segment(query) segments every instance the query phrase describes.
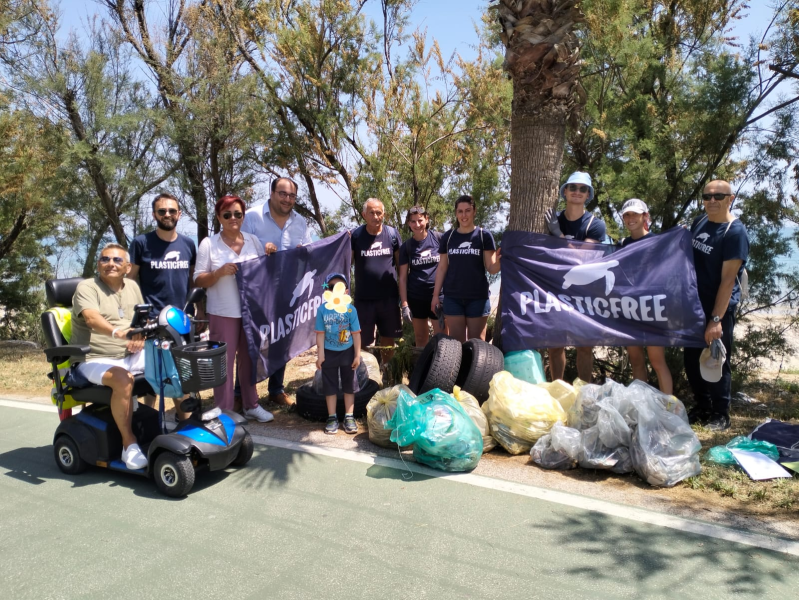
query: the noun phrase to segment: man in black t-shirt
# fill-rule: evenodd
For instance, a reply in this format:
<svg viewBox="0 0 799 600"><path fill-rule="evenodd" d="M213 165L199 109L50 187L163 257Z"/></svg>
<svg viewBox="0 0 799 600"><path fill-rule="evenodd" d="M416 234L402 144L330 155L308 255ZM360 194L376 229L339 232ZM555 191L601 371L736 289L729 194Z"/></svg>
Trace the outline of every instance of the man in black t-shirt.
<svg viewBox="0 0 799 600"><path fill-rule="evenodd" d="M152 317L156 317L165 306L170 305L183 310L192 281L196 255L196 247L192 239L175 230L181 214L176 197L162 192L152 202L152 213L158 227L153 231L136 237L130 245L130 270L127 278L138 281L145 302L153 306ZM155 397L147 395L144 402L151 407L155 404ZM183 414L176 405L178 418L183 418ZM198 318L205 318L198 312Z"/></svg>
<svg viewBox="0 0 799 600"><path fill-rule="evenodd" d="M606 227L603 221L585 210L585 205L595 197L590 174L578 171L571 174L568 180L560 187L560 194L566 201L566 207L561 213L555 214L554 210L548 211L547 218L551 235L592 243L602 243L606 234ZM578 377L589 384L592 380L593 362L593 347L576 347ZM557 379L563 379L566 363L565 348L548 348L550 373L553 381Z"/></svg>
<svg viewBox="0 0 799 600"><path fill-rule="evenodd" d="M362 215L366 223L351 232L352 261L355 267L355 281L354 304L358 314L361 327L361 347L365 348L375 341L375 327L380 335L380 345L393 347L395 339L402 336L402 327L397 280L398 253L401 242L399 234L395 228L383 224L384 214L384 205L379 199L371 198L365 203ZM393 356L393 350L381 352L384 364Z"/></svg>
<svg viewBox="0 0 799 600"><path fill-rule="evenodd" d="M730 364L736 308L741 298L741 281L749 249L748 235L745 226L731 214L730 210L735 197L728 182L717 180L705 185L702 198L706 214L696 219L691 227L693 251L698 293L707 321L705 340L709 347L714 340L720 339L726 352L719 379L715 381L705 381L700 366L702 348L684 348L684 357L686 373L693 392L696 405L689 413L689 420L693 423L700 423L712 430L724 430L730 427L729 409L731 397L731 373Z"/></svg>

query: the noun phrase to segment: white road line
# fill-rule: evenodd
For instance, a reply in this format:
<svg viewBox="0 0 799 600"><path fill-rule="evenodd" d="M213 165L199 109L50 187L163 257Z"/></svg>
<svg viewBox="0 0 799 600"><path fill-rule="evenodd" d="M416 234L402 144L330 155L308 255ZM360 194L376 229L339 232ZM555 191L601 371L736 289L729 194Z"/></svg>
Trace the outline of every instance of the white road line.
<svg viewBox="0 0 799 600"><path fill-rule="evenodd" d="M253 440L259 444L334 458L388 467L401 471L407 471L492 490L510 493L612 516L628 520L667 528L792 555L799 556L799 543L775 537L664 514L626 505L622 505L602 500L534 486L467 473L444 473L413 462L407 462L366 452L346 450L306 444L263 436L253 436Z"/></svg>
<svg viewBox="0 0 799 600"><path fill-rule="evenodd" d="M799 557L799 543L781 538L744 531L633 507L559 491L467 473L444 473L413 462L406 462L363 451L354 451L307 444L263 436L253 436L254 442L262 445L367 464L382 466L402 471L411 472L492 490L510 493L625 519L769 550ZM56 407L4 399L0 399L0 406L44 412L57 412Z"/></svg>

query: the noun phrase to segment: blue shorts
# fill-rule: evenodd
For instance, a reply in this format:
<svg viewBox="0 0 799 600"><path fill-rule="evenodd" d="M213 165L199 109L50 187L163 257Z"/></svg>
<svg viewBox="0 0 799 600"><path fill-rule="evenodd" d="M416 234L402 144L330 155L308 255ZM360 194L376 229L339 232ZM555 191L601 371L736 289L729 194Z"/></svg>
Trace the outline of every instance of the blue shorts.
<svg viewBox="0 0 799 600"><path fill-rule="evenodd" d="M485 317L489 315L491 310L490 299L460 299L445 295L443 305L443 311L445 316L464 316L468 318Z"/></svg>

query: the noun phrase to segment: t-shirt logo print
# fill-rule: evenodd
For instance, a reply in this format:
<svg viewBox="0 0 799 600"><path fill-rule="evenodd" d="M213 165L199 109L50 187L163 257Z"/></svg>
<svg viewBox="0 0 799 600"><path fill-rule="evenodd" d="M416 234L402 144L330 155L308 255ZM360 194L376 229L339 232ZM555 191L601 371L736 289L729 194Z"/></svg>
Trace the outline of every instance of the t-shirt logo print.
<svg viewBox="0 0 799 600"><path fill-rule="evenodd" d="M424 250L424 251L420 253L420 258L427 257L429 257L431 254L431 250L427 249L429 250Z"/></svg>
<svg viewBox="0 0 799 600"><path fill-rule="evenodd" d="M565 274L562 289L567 289L573 285L587 285L605 277L605 295L609 295L613 289L615 282L615 275L609 270L619 265L619 262L615 260L605 262L586 264L573 267Z"/></svg>
<svg viewBox="0 0 799 600"><path fill-rule="evenodd" d="M306 273L294 289L289 307L293 307L301 295L307 290L309 299L313 290L313 283L314 277L317 271L313 270Z"/></svg>
<svg viewBox="0 0 799 600"><path fill-rule="evenodd" d="M704 233L697 235L695 239L702 243L706 242L709 237L710 237L708 233Z"/></svg>
<svg viewBox="0 0 799 600"><path fill-rule="evenodd" d="M467 241L462 243L458 246L459 249L466 248L471 248L472 241Z"/></svg>
<svg viewBox="0 0 799 600"><path fill-rule="evenodd" d="M371 245L370 250L374 250L377 249L382 248L382 241L379 241L375 242Z"/></svg>
<svg viewBox="0 0 799 600"><path fill-rule="evenodd" d="M171 251L164 255L163 259L164 261L173 260L180 260L180 251Z"/></svg>

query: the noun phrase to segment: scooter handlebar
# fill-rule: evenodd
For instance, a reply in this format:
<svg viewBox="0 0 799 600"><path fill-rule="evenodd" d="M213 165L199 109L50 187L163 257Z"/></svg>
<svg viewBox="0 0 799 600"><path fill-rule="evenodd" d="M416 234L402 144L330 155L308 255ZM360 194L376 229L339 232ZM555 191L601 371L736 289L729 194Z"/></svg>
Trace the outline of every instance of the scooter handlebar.
<svg viewBox="0 0 799 600"><path fill-rule="evenodd" d="M158 323L149 323L143 327L137 328L133 328L128 331L126 335L126 339L131 339L135 336L145 334L158 328Z"/></svg>

